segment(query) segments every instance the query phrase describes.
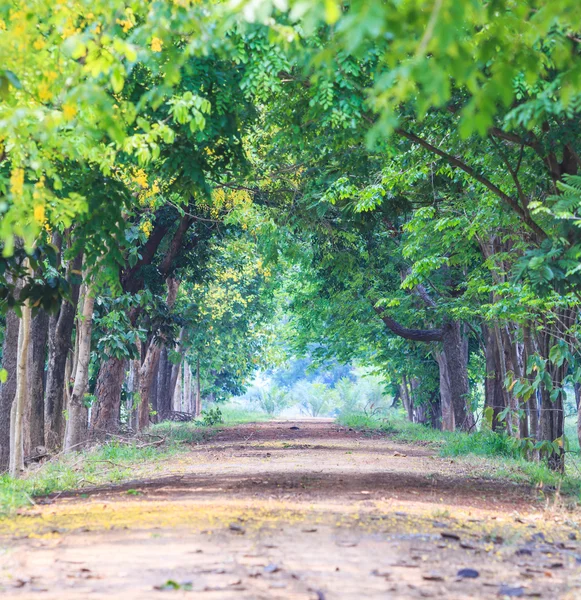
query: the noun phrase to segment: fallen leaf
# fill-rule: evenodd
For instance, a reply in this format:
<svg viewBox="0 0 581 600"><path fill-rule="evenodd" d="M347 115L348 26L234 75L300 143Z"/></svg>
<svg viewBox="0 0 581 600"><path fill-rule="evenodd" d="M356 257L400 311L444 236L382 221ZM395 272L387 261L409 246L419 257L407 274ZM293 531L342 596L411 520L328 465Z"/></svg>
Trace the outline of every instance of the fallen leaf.
<svg viewBox="0 0 581 600"><path fill-rule="evenodd" d="M465 569L460 569L457 574L458 577L465 578L475 578L479 577L479 573L477 570L469 568L463 568Z"/></svg>
<svg viewBox="0 0 581 600"><path fill-rule="evenodd" d="M524 594L524 587L513 587L506 585L501 585L498 592L498 596L517 597L522 597Z"/></svg>
<svg viewBox="0 0 581 600"><path fill-rule="evenodd" d="M430 571L432 572L422 574L422 578L425 580L430 581L444 581L444 577L439 573L435 571Z"/></svg>
<svg viewBox="0 0 581 600"><path fill-rule="evenodd" d="M275 573L279 571L280 571L280 567L276 564L272 563L264 567L263 571L266 573Z"/></svg>

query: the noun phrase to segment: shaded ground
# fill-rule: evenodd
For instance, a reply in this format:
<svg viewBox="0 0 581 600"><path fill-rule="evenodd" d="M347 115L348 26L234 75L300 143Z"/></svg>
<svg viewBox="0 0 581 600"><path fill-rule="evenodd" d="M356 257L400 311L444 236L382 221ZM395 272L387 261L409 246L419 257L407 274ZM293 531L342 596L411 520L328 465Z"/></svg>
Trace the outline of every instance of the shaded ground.
<svg viewBox="0 0 581 600"><path fill-rule="evenodd" d="M0 522L0 587L5 597L79 598L155 598L160 597L320 599L347 598L493 598L502 597L581 598L581 528L577 512L569 512L557 502L540 501L538 490L484 477L470 462L437 458L429 446L398 444L378 435L364 435L322 420L251 424L225 430L178 459L166 463L160 478L54 497L8 521Z"/></svg>

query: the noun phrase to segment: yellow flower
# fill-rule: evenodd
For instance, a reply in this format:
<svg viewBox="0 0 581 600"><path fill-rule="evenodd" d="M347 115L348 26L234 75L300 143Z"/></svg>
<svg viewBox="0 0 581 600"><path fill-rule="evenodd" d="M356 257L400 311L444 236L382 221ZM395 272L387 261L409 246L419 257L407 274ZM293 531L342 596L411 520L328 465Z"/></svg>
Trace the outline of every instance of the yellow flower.
<svg viewBox="0 0 581 600"><path fill-rule="evenodd" d="M63 114L66 120L68 121L72 120L75 116L77 112L77 111L76 107L70 104L66 103L65 102L62 107Z"/></svg>
<svg viewBox="0 0 581 600"><path fill-rule="evenodd" d="M41 101L44 102L50 100L52 96L52 93L47 83L43 82L44 83L41 83L38 89L38 95Z"/></svg>
<svg viewBox="0 0 581 600"><path fill-rule="evenodd" d="M45 208L43 204L39 204L35 205L33 210L34 218L37 223L41 224L44 222L45 218Z"/></svg>
<svg viewBox="0 0 581 600"><path fill-rule="evenodd" d="M20 168L17 168L12 171L10 179L11 187L12 194L21 195L23 191L24 179L24 170Z"/></svg>
<svg viewBox="0 0 581 600"><path fill-rule="evenodd" d="M127 19L123 20L119 19L116 20L117 24L121 25L123 28L123 30L126 34L133 26L133 24Z"/></svg>
<svg viewBox="0 0 581 600"><path fill-rule="evenodd" d="M162 50L163 43L161 39L156 37L153 37L151 41L151 50L154 52L161 52Z"/></svg>
<svg viewBox="0 0 581 600"><path fill-rule="evenodd" d="M143 221L140 225L140 229L148 238L153 229L153 225L150 221L146 220L147 221Z"/></svg>
<svg viewBox="0 0 581 600"><path fill-rule="evenodd" d="M46 44L43 38L38 38L34 43L33 45L34 49L38 50L38 51L43 49L44 48Z"/></svg>

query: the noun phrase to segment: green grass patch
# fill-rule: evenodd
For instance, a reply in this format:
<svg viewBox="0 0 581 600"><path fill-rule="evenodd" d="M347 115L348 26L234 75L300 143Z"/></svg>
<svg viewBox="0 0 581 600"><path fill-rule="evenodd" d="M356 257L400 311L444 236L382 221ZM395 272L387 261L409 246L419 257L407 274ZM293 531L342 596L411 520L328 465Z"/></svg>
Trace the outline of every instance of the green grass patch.
<svg viewBox="0 0 581 600"><path fill-rule="evenodd" d="M227 404L220 405L220 411L221 409L224 424L229 426L254 422L263 422L273 419L264 412L260 411L249 410L234 404Z"/></svg>
<svg viewBox="0 0 581 600"><path fill-rule="evenodd" d="M118 483L134 479L155 467L157 463L177 454L187 451L186 443L200 442L211 435L212 428L204 428L194 423L175 423L167 422L152 426L144 436L126 441L109 441L78 452L58 455L40 465L29 467L23 478L15 480L7 475L0 476L0 516L8 516L17 509L34 503L34 497L44 496L54 492L74 490L89 486L97 486Z"/></svg>
<svg viewBox="0 0 581 600"><path fill-rule="evenodd" d="M339 417L338 422L342 425L363 431L380 431L397 441L412 443L429 443L442 457L473 457L487 459L480 464L485 468L487 476L498 479L505 479L542 488L556 488L563 494L581 497L581 459L575 434L574 441L570 439L570 451L566 457L566 474L562 475L551 471L544 462L528 461L522 454L517 441L506 434L487 431L480 431L470 434L459 432L444 432L419 424L410 423L397 413L386 417L373 417L362 414L352 414ZM569 426L569 431L577 425Z"/></svg>

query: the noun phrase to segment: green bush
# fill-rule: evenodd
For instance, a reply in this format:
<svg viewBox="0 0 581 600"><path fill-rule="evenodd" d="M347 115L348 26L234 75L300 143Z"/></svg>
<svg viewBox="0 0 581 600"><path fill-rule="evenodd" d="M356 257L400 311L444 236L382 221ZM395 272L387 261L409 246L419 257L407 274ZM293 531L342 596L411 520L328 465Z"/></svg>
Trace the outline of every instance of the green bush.
<svg viewBox="0 0 581 600"><path fill-rule="evenodd" d="M215 407L204 410L201 415L202 417L201 424L206 427L211 427L217 425L223 424L223 418L222 413L220 407L216 406Z"/></svg>

